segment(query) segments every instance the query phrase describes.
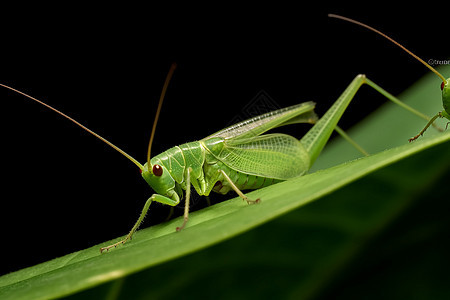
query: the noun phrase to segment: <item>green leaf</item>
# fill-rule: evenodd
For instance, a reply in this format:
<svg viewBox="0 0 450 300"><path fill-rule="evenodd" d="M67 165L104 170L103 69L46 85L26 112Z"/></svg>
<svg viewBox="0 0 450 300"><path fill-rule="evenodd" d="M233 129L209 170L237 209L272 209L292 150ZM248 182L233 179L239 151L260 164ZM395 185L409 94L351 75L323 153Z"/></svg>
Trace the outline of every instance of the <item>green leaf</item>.
<svg viewBox="0 0 450 300"><path fill-rule="evenodd" d="M407 144L407 138L420 130L425 123L389 105L349 133L371 153L391 148L368 157L349 161L356 156L345 144L337 141L326 150L317 162L314 173L249 193L249 198L262 198L262 204L249 206L238 197L191 214L187 228L178 234L174 229L180 223L179 219L138 231L131 242L101 255L98 249L115 241L111 241L0 277L0 299L41 299L59 297L97 286L101 286L73 296L97 298L120 295L125 298L190 296L195 297L216 295L226 299L240 294L242 298L280 296L306 299L338 295L370 298L382 295L381 288L390 287L396 291L389 296L411 294L411 285L394 283L397 276L406 276L415 286L420 281L412 275L417 271L404 261L405 250L419 241L428 241L429 236L441 234L449 221L422 216L419 220L423 226L416 226L417 215L409 216L415 205L420 207L419 212L429 209L431 214L437 213L422 199L433 198L433 206L439 207L440 216L444 210L439 205L445 198L444 176L449 175L450 163L448 155L450 148L450 132L436 135L431 128L424 137L412 144ZM428 76L404 95L411 105L429 114L435 113L442 107L422 109L415 104L423 104L424 95L437 100L434 77ZM387 276L373 271L379 264L388 269L392 266L385 263L391 256L405 264L393 268L393 275ZM411 256L426 266L430 258L425 247ZM257 227L261 226L245 234L205 250L198 251ZM436 288L431 291L424 289L423 294L441 296L441 290ZM259 226L284 214L283 217L264 225ZM373 281L365 281L361 274L368 276ZM194 251L194 255L176 259ZM430 268L426 274L433 273L436 269ZM402 229L397 235L391 232ZM368 296L367 289L374 289ZM448 67L442 73L448 73Z"/></svg>

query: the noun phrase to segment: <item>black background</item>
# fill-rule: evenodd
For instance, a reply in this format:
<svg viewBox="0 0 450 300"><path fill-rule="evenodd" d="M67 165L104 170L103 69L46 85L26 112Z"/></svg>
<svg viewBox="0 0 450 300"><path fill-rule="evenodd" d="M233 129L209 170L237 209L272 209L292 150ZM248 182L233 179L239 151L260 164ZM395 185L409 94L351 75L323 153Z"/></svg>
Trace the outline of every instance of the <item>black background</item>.
<svg viewBox="0 0 450 300"><path fill-rule="evenodd" d="M175 145L202 138L228 125L262 89L281 107L311 100L317 101L317 112L322 115L356 75L363 73L393 94L398 94L429 71L399 49L373 33L338 20L327 18L327 13L339 13L374 26L402 43L424 59L448 59L448 45L444 41L446 24L439 7L420 7L414 11L394 10L390 7L349 9L324 5L320 7L213 7L186 7L156 8L133 6L84 7L22 7L3 10L0 55L0 82L30 94L61 110L109 140L143 163L146 157L147 145L160 92L171 63L176 62L178 67L169 88L162 111L153 149L155 155ZM2 195L0 203L2 248L0 275L87 247L126 234L133 224L152 191L141 178L137 168L112 149L53 112L5 89L0 89L2 137ZM346 129L386 101L369 88L363 88L340 123ZM163 219L168 213L167 208L154 206L144 226Z"/></svg>

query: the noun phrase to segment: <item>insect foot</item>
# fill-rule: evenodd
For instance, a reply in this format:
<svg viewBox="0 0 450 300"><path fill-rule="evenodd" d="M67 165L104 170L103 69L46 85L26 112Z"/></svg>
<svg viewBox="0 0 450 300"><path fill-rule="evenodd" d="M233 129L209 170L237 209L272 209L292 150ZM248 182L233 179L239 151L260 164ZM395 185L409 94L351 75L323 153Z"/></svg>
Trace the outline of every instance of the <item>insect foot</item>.
<svg viewBox="0 0 450 300"><path fill-rule="evenodd" d="M188 219L186 216L183 221L183 223L180 227L176 227L176 231L179 232L184 228L188 220Z"/></svg>
<svg viewBox="0 0 450 300"><path fill-rule="evenodd" d="M248 204L257 204L261 203L261 202L260 198L258 198L255 200L251 200L247 198L243 200L245 200Z"/></svg>
<svg viewBox="0 0 450 300"><path fill-rule="evenodd" d="M132 237L128 235L125 239L113 244L106 247L104 247L100 248L100 253L103 253L105 251L110 251L108 250L114 247L115 249L118 245L123 244L129 240L133 239L132 238Z"/></svg>
<svg viewBox="0 0 450 300"><path fill-rule="evenodd" d="M419 138L421 135L422 134L419 134L417 135L412 138L408 139L409 142L412 142Z"/></svg>

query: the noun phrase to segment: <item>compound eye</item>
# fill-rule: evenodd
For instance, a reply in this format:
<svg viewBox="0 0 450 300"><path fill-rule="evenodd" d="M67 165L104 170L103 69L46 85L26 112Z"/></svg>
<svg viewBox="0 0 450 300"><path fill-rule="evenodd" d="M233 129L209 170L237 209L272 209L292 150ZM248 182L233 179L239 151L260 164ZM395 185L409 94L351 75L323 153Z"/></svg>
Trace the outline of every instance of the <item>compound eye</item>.
<svg viewBox="0 0 450 300"><path fill-rule="evenodd" d="M441 84L441 90L443 90L445 85L445 83L443 81Z"/></svg>
<svg viewBox="0 0 450 300"><path fill-rule="evenodd" d="M163 168L159 165L157 164L153 166L152 171L152 172L154 175L159 177L160 176L163 174Z"/></svg>

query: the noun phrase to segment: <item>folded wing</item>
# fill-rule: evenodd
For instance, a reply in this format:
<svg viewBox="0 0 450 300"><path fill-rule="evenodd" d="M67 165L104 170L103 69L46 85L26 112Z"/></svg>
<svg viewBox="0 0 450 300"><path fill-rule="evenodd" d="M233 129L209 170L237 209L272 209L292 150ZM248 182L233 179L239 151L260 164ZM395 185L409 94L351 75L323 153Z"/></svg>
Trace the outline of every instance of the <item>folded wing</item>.
<svg viewBox="0 0 450 300"><path fill-rule="evenodd" d="M309 168L309 159L308 154L299 141L295 138L291 136L283 134L269 134L261 136L239 139L225 140L223 150L215 156L225 164L238 171L247 174L285 180L291 178L304 174Z"/></svg>
<svg viewBox="0 0 450 300"><path fill-rule="evenodd" d="M313 111L315 106L315 102L306 102L300 104L273 111L244 121L231 126L213 134L204 139L204 140L215 137L221 137L225 139L239 138L241 139L258 136L271 129L289 124L300 123L307 123L314 124L318 119L317 115Z"/></svg>

